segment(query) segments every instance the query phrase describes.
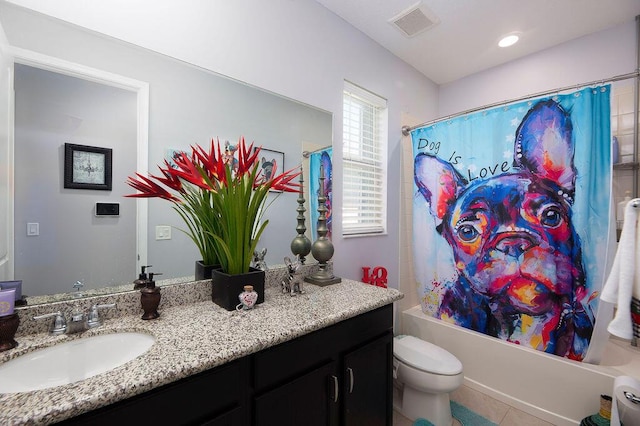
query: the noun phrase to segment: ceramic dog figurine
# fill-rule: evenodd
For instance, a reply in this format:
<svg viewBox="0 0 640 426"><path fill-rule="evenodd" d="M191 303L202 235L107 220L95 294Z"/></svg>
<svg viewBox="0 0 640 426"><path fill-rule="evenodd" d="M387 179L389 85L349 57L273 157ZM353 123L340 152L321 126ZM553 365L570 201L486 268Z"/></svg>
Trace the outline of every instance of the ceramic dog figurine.
<svg viewBox="0 0 640 426"><path fill-rule="evenodd" d="M572 225L572 206L575 187L576 173L573 162L574 146L570 116L553 100L536 103L524 117L515 134L514 161L511 168L506 162L496 176L468 182L450 163L422 152L415 157L415 182L420 193L428 202L439 232L452 248L458 277L444 292L438 314L441 318L480 332L560 356L580 360L584 357L593 329L592 321L581 302L587 297L580 239Z"/></svg>
<svg viewBox="0 0 640 426"><path fill-rule="evenodd" d="M264 271L268 270L268 267L266 262L265 259L267 253L267 249L266 247L259 251L258 250L254 250L253 257L251 263L251 267Z"/></svg>
<svg viewBox="0 0 640 426"><path fill-rule="evenodd" d="M283 293L288 293L292 296L294 296L298 293L304 293L303 286L303 278L302 274L299 270L302 264L300 261L299 255L296 255L293 262L289 257L285 257L284 260L287 267L288 276L282 281L282 289Z"/></svg>

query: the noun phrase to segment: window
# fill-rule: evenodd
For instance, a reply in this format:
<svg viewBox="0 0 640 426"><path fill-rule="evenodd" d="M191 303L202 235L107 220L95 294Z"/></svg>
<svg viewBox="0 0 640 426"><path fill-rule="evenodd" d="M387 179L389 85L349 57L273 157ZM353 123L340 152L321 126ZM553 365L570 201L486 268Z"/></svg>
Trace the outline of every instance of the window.
<svg viewBox="0 0 640 426"><path fill-rule="evenodd" d="M342 222L343 236L377 234L386 232L386 191L387 111L386 100L346 81L343 96L343 195Z"/></svg>

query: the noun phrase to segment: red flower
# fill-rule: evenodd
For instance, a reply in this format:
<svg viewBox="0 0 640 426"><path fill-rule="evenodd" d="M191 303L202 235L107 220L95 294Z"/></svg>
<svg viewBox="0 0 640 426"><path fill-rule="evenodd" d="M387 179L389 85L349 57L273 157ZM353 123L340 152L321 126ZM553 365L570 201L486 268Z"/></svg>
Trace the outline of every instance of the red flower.
<svg viewBox="0 0 640 426"><path fill-rule="evenodd" d="M154 182L150 179L143 176L136 172L137 179L129 177L126 183L138 190L139 192L135 194L126 195L126 197L130 197L147 198L156 197L168 200L174 202L180 202L181 200L173 195L162 187Z"/></svg>
<svg viewBox="0 0 640 426"><path fill-rule="evenodd" d="M238 156L237 161L231 161L223 155L219 140L212 140L208 150L197 145L191 147L191 154L180 153L174 157L175 167L165 160L160 170L162 175L145 177L139 174L128 178L127 183L139 192L126 197L155 197L170 200L189 228L186 232L196 244L205 259L217 258L225 271L232 274L247 272L256 245L268 221L262 221L263 208L270 189L285 192L300 192L300 184L293 180L302 173L296 168L277 174L276 164L267 180L259 161L260 147L254 149L253 143L247 146L243 137L239 139L236 152Z"/></svg>

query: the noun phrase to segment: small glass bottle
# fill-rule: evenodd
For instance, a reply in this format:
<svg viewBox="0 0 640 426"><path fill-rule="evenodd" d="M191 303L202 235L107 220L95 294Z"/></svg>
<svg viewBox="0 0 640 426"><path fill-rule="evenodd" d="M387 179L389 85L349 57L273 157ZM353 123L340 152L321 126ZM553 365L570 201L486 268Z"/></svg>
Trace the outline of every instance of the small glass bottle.
<svg viewBox="0 0 640 426"><path fill-rule="evenodd" d="M258 294L253 289L253 285L246 285L243 287L244 291L238 295L238 299L239 297L240 304L236 306L236 310L248 310L253 308L258 298Z"/></svg>

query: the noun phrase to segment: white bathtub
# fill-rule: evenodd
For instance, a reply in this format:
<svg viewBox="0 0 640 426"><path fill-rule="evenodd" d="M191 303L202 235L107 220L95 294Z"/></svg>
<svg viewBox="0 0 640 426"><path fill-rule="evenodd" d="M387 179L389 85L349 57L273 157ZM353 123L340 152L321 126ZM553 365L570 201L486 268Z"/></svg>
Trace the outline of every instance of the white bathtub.
<svg viewBox="0 0 640 426"><path fill-rule="evenodd" d="M403 312L401 318L402 333L412 335L433 343L451 352L462 362L466 385L514 407L557 425L578 425L581 419L598 411L601 394L612 395L613 383L616 376L627 375L640 379L640 349L631 347L628 341L610 339L604 352L602 365L593 365L569 360L506 342L435 319L422 313L420 306L416 306Z"/></svg>

